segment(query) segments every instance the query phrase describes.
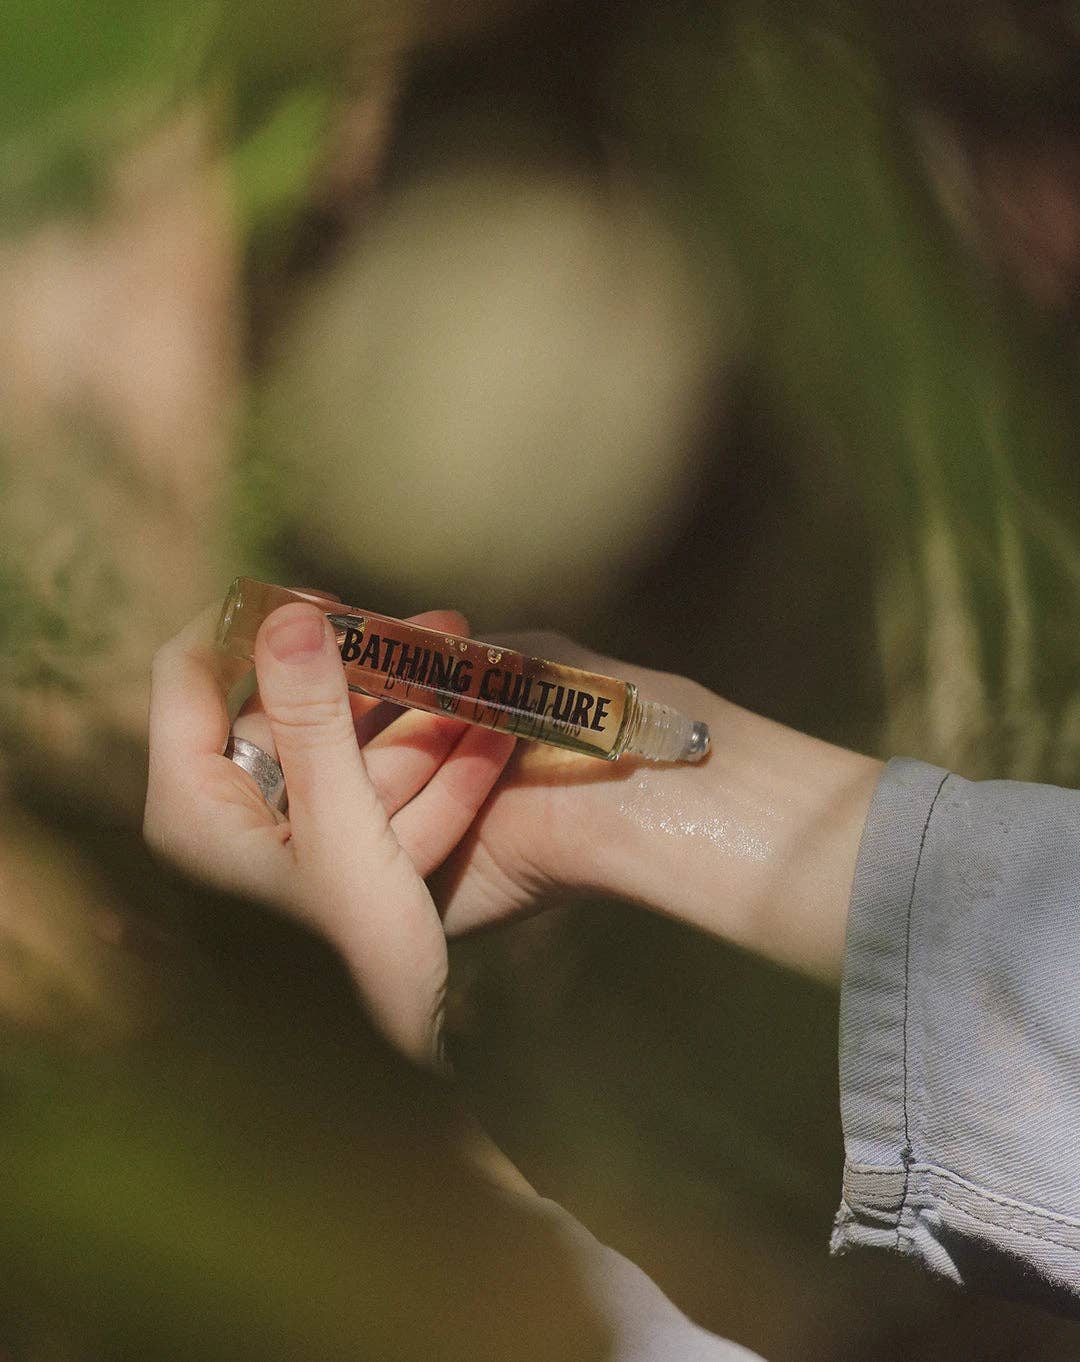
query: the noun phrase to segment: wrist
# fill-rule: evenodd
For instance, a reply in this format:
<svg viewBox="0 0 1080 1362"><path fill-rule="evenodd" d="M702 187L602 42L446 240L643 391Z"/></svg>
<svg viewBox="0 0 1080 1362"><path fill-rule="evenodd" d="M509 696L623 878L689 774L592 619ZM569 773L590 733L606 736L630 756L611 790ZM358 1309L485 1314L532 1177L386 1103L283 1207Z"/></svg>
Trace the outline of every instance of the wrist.
<svg viewBox="0 0 1080 1362"><path fill-rule="evenodd" d="M882 764L754 715L686 681L685 711L708 721L713 739L711 755L700 766L634 766L611 786L606 834L595 860L596 889L638 902L778 962L830 980L840 977L847 911L860 837Z"/></svg>

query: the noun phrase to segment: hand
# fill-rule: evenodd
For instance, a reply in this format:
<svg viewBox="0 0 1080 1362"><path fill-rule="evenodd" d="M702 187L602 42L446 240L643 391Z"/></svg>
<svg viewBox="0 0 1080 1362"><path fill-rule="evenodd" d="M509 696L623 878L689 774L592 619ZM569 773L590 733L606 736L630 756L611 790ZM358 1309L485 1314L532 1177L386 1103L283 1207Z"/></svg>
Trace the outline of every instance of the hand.
<svg viewBox="0 0 1080 1362"><path fill-rule="evenodd" d="M512 738L411 710L381 727L374 703L349 695L329 624L313 605L284 605L265 620L256 641L255 666L261 702L246 723L262 726L260 746L276 749L289 794L288 819L269 810L250 775L222 755L229 730L223 660L209 644L214 616L209 611L161 649L154 660L150 723L150 770L144 828L150 844L190 873L210 883L276 904L324 933L346 956L374 1020L400 1049L424 1063L436 1057L448 962L444 934L424 879L459 842L514 747ZM467 632L460 615L434 611L417 622L449 632Z"/></svg>
<svg viewBox="0 0 1080 1362"><path fill-rule="evenodd" d="M645 770L666 772L669 782L694 770L691 780L701 780L696 768L660 768L630 755L611 763L542 743L520 742L495 790L460 845L432 883L449 935L460 934L531 910L546 893L570 889L616 893L614 861L626 853L624 807ZM494 642L524 653L637 683L644 694L696 717L704 704L716 698L682 677L651 671L600 655L558 634L535 632L496 636Z"/></svg>
<svg viewBox="0 0 1080 1362"><path fill-rule="evenodd" d="M713 750L699 765L658 765L627 756L609 764L537 743L521 743L488 801L433 885L449 934L467 931L532 908L544 893L569 886L632 900L787 965L833 982L840 976L848 903L862 827L881 768L880 763L799 733L735 706L685 678L639 668L592 653L552 634L497 639L520 650L635 682L645 697L667 703L710 726Z"/></svg>

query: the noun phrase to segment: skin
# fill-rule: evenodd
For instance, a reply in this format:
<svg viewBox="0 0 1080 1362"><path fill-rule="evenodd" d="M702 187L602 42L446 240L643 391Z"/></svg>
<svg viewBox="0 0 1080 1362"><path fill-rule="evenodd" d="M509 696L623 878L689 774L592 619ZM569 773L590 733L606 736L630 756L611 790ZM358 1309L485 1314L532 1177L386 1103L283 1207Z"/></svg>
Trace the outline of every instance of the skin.
<svg viewBox="0 0 1080 1362"><path fill-rule="evenodd" d="M537 744L520 744L497 788L435 884L449 934L468 931L530 908L542 893L572 886L634 901L826 981L839 979L848 902L860 835L882 764L760 718L681 677L647 670L581 649L555 636L517 636L500 642L636 682L642 693L708 722L712 738L711 755L700 765L656 765L630 757L608 764Z"/></svg>
<svg viewBox="0 0 1080 1362"><path fill-rule="evenodd" d="M509 756L512 740L435 718L420 724L411 713L359 745L354 714L330 627L315 607L291 604L273 613L258 634L255 662L262 712L287 781L290 801L288 819L268 809L251 777L221 754L230 727L225 695L230 681L209 643L213 611L202 616L156 654L152 678L149 779L144 829L150 844L197 878L265 900L300 918L325 935L344 955L374 1021L403 1052L423 1064L436 1062L447 969L446 942L438 914L424 879L461 839ZM459 617L446 613L423 617L421 622L449 630Z"/></svg>
<svg viewBox="0 0 1080 1362"><path fill-rule="evenodd" d="M258 693L234 729L278 755L289 791L288 819L267 808L250 776L221 754L230 727L226 693L235 680L208 642L215 612L208 611L159 651L153 667L146 835L153 846L197 877L265 900L313 925L342 952L373 1019L404 1052L422 1063L436 1063L447 968L446 935L490 925L535 908L545 893L572 885L630 898L791 966L831 979L839 974L847 905L861 830L881 764L799 734L740 709L681 678L627 666L549 636L506 639L506 643L636 681L646 694L706 720L712 729L713 753L699 766L657 766L626 759L610 764L522 742L438 716L394 709L348 693L330 628L318 608L290 603L267 617L254 653ZM415 617L429 627L467 634L463 617L447 611Z"/></svg>

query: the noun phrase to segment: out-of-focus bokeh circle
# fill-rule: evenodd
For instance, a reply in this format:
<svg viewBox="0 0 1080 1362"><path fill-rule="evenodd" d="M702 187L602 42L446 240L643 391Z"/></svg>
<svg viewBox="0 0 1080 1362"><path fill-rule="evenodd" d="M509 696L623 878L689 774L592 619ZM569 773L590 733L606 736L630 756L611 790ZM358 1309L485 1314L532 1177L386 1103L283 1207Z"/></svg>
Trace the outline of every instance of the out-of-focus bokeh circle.
<svg viewBox="0 0 1080 1362"><path fill-rule="evenodd" d="M594 601L632 559L670 530L692 487L697 426L706 372L715 373L719 344L730 344L733 318L709 316L687 265L656 211L636 192L604 191L572 174L476 169L415 184L392 201L313 295L284 339L259 435L279 473L284 503L301 542L349 562L358 576L391 577L401 592L501 612L557 611L560 597Z"/></svg>

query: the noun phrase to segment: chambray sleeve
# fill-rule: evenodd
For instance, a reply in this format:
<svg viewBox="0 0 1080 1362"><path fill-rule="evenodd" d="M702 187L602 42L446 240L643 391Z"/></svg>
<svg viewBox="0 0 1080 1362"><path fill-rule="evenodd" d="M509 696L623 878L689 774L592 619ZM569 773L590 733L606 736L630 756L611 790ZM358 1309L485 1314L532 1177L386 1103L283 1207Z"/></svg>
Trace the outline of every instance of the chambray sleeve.
<svg viewBox="0 0 1080 1362"><path fill-rule="evenodd" d="M845 1152L843 1197L832 1240L837 1253L864 1246L894 1249L959 1284L1038 1300L1080 1317L1080 792L1006 781L971 782L924 763L897 759L885 767L864 829L851 900L841 1000L840 1073Z"/></svg>

